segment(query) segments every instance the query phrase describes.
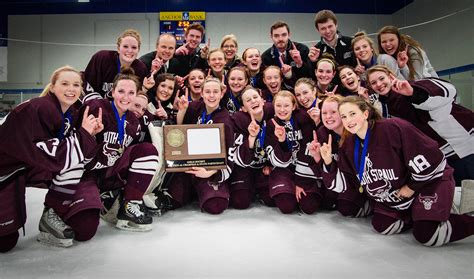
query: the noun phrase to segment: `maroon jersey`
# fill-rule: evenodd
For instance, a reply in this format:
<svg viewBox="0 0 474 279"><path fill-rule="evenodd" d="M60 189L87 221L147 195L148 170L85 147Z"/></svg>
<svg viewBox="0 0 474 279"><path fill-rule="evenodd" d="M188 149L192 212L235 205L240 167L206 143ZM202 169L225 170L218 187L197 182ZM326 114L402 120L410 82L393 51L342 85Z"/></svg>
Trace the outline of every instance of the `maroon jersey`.
<svg viewBox="0 0 474 279"><path fill-rule="evenodd" d="M359 190L360 185L368 197L389 207L399 210L408 209L412 203L415 195L410 198L398 198L397 195L400 188L407 185L417 193L440 179L447 166L445 157L438 148L437 143L425 135L405 120L394 118L377 121L370 130L369 143L362 176L359 183L358 174L359 170L354 162L354 155L356 135L349 135L339 150L339 159L337 165L333 162L329 168L323 164L323 177L325 185L329 185L329 189L338 192L345 192L346 189L350 188Z"/></svg>
<svg viewBox="0 0 474 279"><path fill-rule="evenodd" d="M234 135L232 121L228 111L224 109L219 108L209 115L204 115L206 119L203 119L203 114L206 110L204 101L200 100L191 102L187 110L183 120L183 124L204 124L223 123L225 127L225 142L226 146L227 154L231 157L232 152ZM233 163L231 158L228 158L227 163L227 168L221 170L214 175L211 179L218 182L223 182L229 178L232 171Z"/></svg>
<svg viewBox="0 0 474 279"><path fill-rule="evenodd" d="M132 112L128 111L125 114L123 139L119 131L119 122L116 118L112 105L112 102L104 99L95 99L84 104L82 110L87 106L89 106L89 113L98 116L99 108L102 108L102 121L105 128L95 136L98 144L95 150L96 155L92 161L86 165L87 170L104 169L113 166L118 159L122 156L124 150L135 141L138 142L140 135L140 125L138 120Z"/></svg>
<svg viewBox="0 0 474 279"><path fill-rule="evenodd" d="M452 84L443 80L435 78L429 78L416 81L410 82L413 88L413 96L404 96L394 92L391 92L383 98L386 102L390 114L404 119L410 122L427 135L438 142L439 147L446 157L463 158L474 153L474 137L473 133L474 129L474 115L472 111L454 103L456 95L456 89Z"/></svg>
<svg viewBox="0 0 474 279"><path fill-rule="evenodd" d="M251 121L251 117L248 113L241 111L237 112L233 115L234 135L234 146L231 157L233 162L242 168L249 167L259 169L264 167L268 160L268 158L265 152L265 137L268 123L270 122L274 115L273 105L270 103L265 103L263 110L264 112L263 118L261 123L257 123L260 125L260 131L255 141L253 150L249 148L248 137L249 136L248 127Z"/></svg>
<svg viewBox="0 0 474 279"><path fill-rule="evenodd" d="M294 172L298 180L298 185L314 185L316 177L310 165L315 163L308 151L308 145L311 141L313 137L313 131L315 128L315 123L309 116L306 111L297 108L292 114L290 121L284 121L277 119L276 120L278 124L285 127L286 135L286 142L280 143L274 133L275 127L273 122L269 122L268 128L266 134L265 145L265 149L268 155L269 160L274 167L285 168L290 167Z"/></svg>
<svg viewBox="0 0 474 279"><path fill-rule="evenodd" d="M79 182L83 172L84 161L89 160L94 155L93 151L96 144L94 139L84 128L74 129L74 123L78 118L76 110L72 107L63 114L59 103L55 95L51 93L46 96L32 99L17 106L7 117L6 121L0 127L0 158L0 184L5 181L19 171L25 169L35 169L35 173L48 173L43 177L52 179L55 185L73 185Z"/></svg>
<svg viewBox="0 0 474 279"><path fill-rule="evenodd" d="M83 74L84 91L86 95L83 101L85 102L92 99L101 98L111 98L111 91L114 79L120 71L120 66L119 55L117 51L107 50L101 50L93 55L86 68ZM148 73L146 66L142 61L135 59L131 65L131 67L139 78L141 83Z"/></svg>

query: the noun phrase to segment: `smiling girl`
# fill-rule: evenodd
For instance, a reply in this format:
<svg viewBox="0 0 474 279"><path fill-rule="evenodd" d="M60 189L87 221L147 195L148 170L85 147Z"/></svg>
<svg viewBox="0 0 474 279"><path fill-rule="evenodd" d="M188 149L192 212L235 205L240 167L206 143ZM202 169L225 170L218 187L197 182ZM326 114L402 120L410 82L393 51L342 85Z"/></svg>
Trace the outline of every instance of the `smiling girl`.
<svg viewBox="0 0 474 279"><path fill-rule="evenodd" d="M219 170L208 170L202 167L194 167L185 173L176 173L169 183L168 192L171 198L172 208L178 208L183 206L191 201L191 193L195 191L199 201L199 205L202 210L211 214L220 214L229 206L229 186L227 181L231 174L233 164L231 160L227 160L227 165L225 169ZM178 102L177 124L201 124L224 123L225 127L225 146L229 155L233 146L233 138L234 134L230 116L227 110L221 108L219 104L224 94L223 87L220 80L211 77L206 79L203 84L202 94L202 99L197 101L189 102L187 94L181 96Z"/></svg>
<svg viewBox="0 0 474 279"><path fill-rule="evenodd" d="M111 98L111 89L115 76L120 73L122 68L127 67L132 68L138 77L140 82L143 82L149 72L144 63L137 58L140 49L141 41L140 35L136 30L128 29L123 32L117 39L117 50L101 50L93 55L83 73L84 83L84 91L86 95L83 101L98 98ZM150 89L153 85L145 84L146 89Z"/></svg>
<svg viewBox="0 0 474 279"><path fill-rule="evenodd" d="M418 42L409 36L400 33L397 27L393 26L384 26L378 33L377 40L378 38L378 49L381 54L387 54L396 59L401 72L406 80L417 80L430 77L439 77L431 64L426 53Z"/></svg>
<svg viewBox="0 0 474 279"><path fill-rule="evenodd" d="M363 193L374 202L374 215L372 219L372 226L378 232L385 235L397 234L412 227L414 238L425 246L439 246L462 239L474 233L474 217L466 215L456 215L450 213L454 195L454 182L451 169L436 143L406 121L399 118L383 119L369 103L357 96L348 96L339 104L339 111L344 127L349 133L339 151L338 168L327 168L324 177L325 185L332 185L331 190L344 193L348 187Z"/></svg>
<svg viewBox="0 0 474 279"><path fill-rule="evenodd" d="M449 164L455 169L454 174L456 185L461 185L462 179L474 179L474 137L471 132L474 127L474 116L471 110L455 103L456 88L448 82L440 79L433 78L410 82L397 79L389 69L383 66L376 66L368 70L369 83L373 90L378 93L386 104L390 114L407 120L431 138L437 141L440 149L446 157Z"/></svg>
<svg viewBox="0 0 474 279"><path fill-rule="evenodd" d="M367 80L366 71L367 69L375 65L384 65L391 69L396 75L399 79L404 79L400 71L396 60L392 57L386 54L380 54L379 56L374 48L374 44L371 38L367 36L366 32L357 32L354 37L352 41L352 48L356 57L357 62L357 66L355 68L355 72L360 76L362 80Z"/></svg>
<svg viewBox="0 0 474 279"><path fill-rule="evenodd" d="M226 73L227 72L225 68L225 56L224 52L220 49L213 49L209 52L208 59L208 64L210 68L210 75L217 78L222 81L225 79Z"/></svg>
<svg viewBox="0 0 474 279"><path fill-rule="evenodd" d="M91 108L91 113L95 114L99 109L104 112L103 116L104 130L96 136L98 145L95 158L86 165L87 172L81 182L81 188L94 193L99 189L102 193L101 197L104 204L112 205L118 196L110 194L121 191L111 191L123 189L123 196L119 197L120 206L116 216L110 216L109 207L104 206L102 214L111 217L106 221L116 222L116 228L132 231L151 231L152 218L146 213L142 198L147 189L158 166L158 156L156 148L150 143L145 142L131 145L138 141L140 136L140 124L134 113L129 110L134 103L140 85L132 69L125 69L115 78L112 89L113 101L103 100L92 100L87 103ZM74 207L69 210L74 212Z"/></svg>
<svg viewBox="0 0 474 279"><path fill-rule="evenodd" d="M247 86L242 94L242 98L243 106L241 111L237 112L233 115L233 120L235 136L234 142L235 146L230 157L235 164L230 180L230 204L233 208L244 209L249 207L255 192L259 199L267 205L275 205L269 196L268 183L268 177L270 169L268 165L268 158L265 151L265 138L268 124L274 115L273 105L263 100L259 93L254 87Z"/></svg>
<svg viewBox="0 0 474 279"><path fill-rule="evenodd" d="M165 73L163 74L159 74L156 79L156 91L153 88L148 91L148 96L151 103L155 106L156 110L156 116L159 118L157 119L174 121L176 116L176 111L174 110L173 103L177 94L175 78L172 74Z"/></svg>
<svg viewBox="0 0 474 279"><path fill-rule="evenodd" d="M26 218L25 195L25 186L43 183L49 188L45 201L45 207L39 225L40 234L38 239L41 243L64 247L71 246L74 238L80 241L91 239L89 228L78 226L78 221L83 220L87 223L91 218L92 212L77 212L67 218L60 214L61 206L55 206L62 203L69 204L78 194L77 185L84 171L85 161L93 157L96 144L94 137L103 128L100 111L97 118L89 114L89 108L85 108L82 123L78 128L74 128L78 122L79 115L74 106L81 93L82 85L80 73L69 66L58 68L52 75L50 83L44 90L40 97L29 100L17 106L7 117L4 123L0 127L0 157L0 196L2 200L0 207L0 252L7 252L15 246L19 237L18 229L25 225ZM51 202L56 199L59 203Z"/></svg>
<svg viewBox="0 0 474 279"><path fill-rule="evenodd" d="M226 93L223 97L221 101L221 106L229 111L231 115L238 111L242 108L242 100L241 95L244 89L248 83L248 75L246 69L242 67L234 67L228 72L227 76L227 80L228 88Z"/></svg>
<svg viewBox="0 0 474 279"><path fill-rule="evenodd" d="M265 143L265 148L270 161L274 168L269 179L269 192L270 196L282 213L287 214L294 212L298 205L303 212L307 214L312 214L319 208L321 197L315 176L310 166L312 159L307 148L307 146L311 140L315 126L313 121L306 112L297 108L297 103L296 99L292 93L288 91L280 91L275 97L273 103L274 104L275 116L269 124L267 129Z"/></svg>
<svg viewBox="0 0 474 279"><path fill-rule="evenodd" d="M242 57L242 62L248 70L249 74L249 82L252 87L264 90L266 87L263 81L263 75L262 62L261 55L259 50L255 48L248 48L243 51Z"/></svg>

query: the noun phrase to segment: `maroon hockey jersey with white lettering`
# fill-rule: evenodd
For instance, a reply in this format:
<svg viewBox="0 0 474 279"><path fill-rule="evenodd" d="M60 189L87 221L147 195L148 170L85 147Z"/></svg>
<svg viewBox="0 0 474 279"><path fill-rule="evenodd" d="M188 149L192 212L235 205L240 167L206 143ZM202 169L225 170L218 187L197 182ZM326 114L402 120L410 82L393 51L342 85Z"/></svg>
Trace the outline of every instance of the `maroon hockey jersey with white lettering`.
<svg viewBox="0 0 474 279"><path fill-rule="evenodd" d="M248 139L249 136L248 127L251 121L251 116L247 113L242 111L236 112L233 116L233 121L235 137L233 151L231 157L234 163L243 168L248 167L259 169L264 167L269 160L265 151L265 137L268 124L274 116L273 104L267 102L264 106L263 111L264 111L263 118L261 123L256 122L260 125L260 131L255 141L253 149L250 149Z"/></svg>
<svg viewBox="0 0 474 279"><path fill-rule="evenodd" d="M113 166L118 159L122 156L124 150L134 142L138 142L140 135L140 125L138 120L132 112L128 111L125 114L125 119L123 140L120 140L119 135L119 123L116 118L112 106L112 102L104 99L94 99L84 104L81 110L82 112L86 106L89 106L89 113L97 117L100 107L102 110L102 120L104 128L101 132L96 135L96 140L98 144L95 150L96 155L92 161L86 165L86 169L90 170L103 169Z"/></svg>
<svg viewBox="0 0 474 279"><path fill-rule="evenodd" d="M51 92L44 97L34 98L19 105L8 115L6 120L0 127L0 185L18 171L35 169L35 173L41 173L44 179L53 180L54 185L73 185L79 182L83 172L84 161L90 159L94 155L95 139L83 128L74 129L74 125L78 118L77 112L73 106L63 115L58 99Z"/></svg>
<svg viewBox="0 0 474 279"><path fill-rule="evenodd" d="M190 103L183 120L183 124L204 124L223 123L225 132L225 142L228 158L232 151L234 135L233 127L231 118L228 111L224 109L219 108L213 112L211 117L206 122L202 117L202 113L206 110L205 103L201 100L194 101ZM225 161L227 161L227 168L219 171L211 177L211 179L218 182L222 182L228 179L232 171L233 165L233 161L229 158Z"/></svg>
<svg viewBox="0 0 474 279"><path fill-rule="evenodd" d="M471 110L454 103L456 95L456 89L450 82L435 78L430 78L410 82L413 88L413 96L408 97L391 91L387 96L381 97L387 104L390 115L402 118L408 121L427 135L438 142L439 147L446 157L463 158L474 153L474 115Z"/></svg>
<svg viewBox="0 0 474 279"><path fill-rule="evenodd" d="M101 98L111 98L111 91L114 79L120 71L119 55L117 51L107 50L101 50L93 55L86 68L83 73L83 81L84 91L86 95L83 100L85 102L92 99ZM144 63L138 59L135 59L131 65L131 67L134 71L136 76L138 76L140 83L147 76L148 72Z"/></svg>
<svg viewBox="0 0 474 279"><path fill-rule="evenodd" d="M289 167L293 168L299 185L305 185L309 186L314 184L316 178L311 165L315 163L308 151L308 144L313 140L313 131L316 127L314 122L309 116L305 110L301 109L294 110L290 121L283 121L275 117L278 124L285 127L286 135L286 142L280 143L274 133L275 127L272 121L270 121L267 129L265 143L265 149L268 155L269 160L274 167L285 168Z"/></svg>
<svg viewBox="0 0 474 279"><path fill-rule="evenodd" d="M421 190L442 177L447 165L445 157L439 149L437 143L403 119L394 118L377 121L370 132L367 155L362 176L359 183L358 176L358 170L354 163L355 135L349 135L339 150L339 160L336 165L334 161L330 167L323 165L323 180L328 189L341 193L350 187L359 191L360 184L368 197L389 207L399 210L408 209L413 201L415 195L410 198L400 198L396 196L402 186L407 185L416 192ZM360 146L359 153L364 147Z"/></svg>

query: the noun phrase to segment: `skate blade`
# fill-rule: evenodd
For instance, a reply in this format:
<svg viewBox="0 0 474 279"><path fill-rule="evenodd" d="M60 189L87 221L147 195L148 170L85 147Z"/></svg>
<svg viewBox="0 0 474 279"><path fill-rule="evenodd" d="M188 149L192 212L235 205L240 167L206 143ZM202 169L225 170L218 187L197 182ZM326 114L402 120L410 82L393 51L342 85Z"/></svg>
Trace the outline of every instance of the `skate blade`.
<svg viewBox="0 0 474 279"><path fill-rule="evenodd" d="M116 227L117 228L122 230L138 232L144 232L151 231L152 229L152 225L150 224L136 224L127 220L117 220Z"/></svg>
<svg viewBox="0 0 474 279"><path fill-rule="evenodd" d="M461 195L461 200L459 209L460 213L460 214L464 214L474 212L474 181L472 180L463 180L462 182Z"/></svg>
<svg viewBox="0 0 474 279"><path fill-rule="evenodd" d="M44 232L40 232L37 239L41 244L48 246L52 246L66 248L71 247L73 244L73 239L61 239L57 238L51 234L49 233Z"/></svg>

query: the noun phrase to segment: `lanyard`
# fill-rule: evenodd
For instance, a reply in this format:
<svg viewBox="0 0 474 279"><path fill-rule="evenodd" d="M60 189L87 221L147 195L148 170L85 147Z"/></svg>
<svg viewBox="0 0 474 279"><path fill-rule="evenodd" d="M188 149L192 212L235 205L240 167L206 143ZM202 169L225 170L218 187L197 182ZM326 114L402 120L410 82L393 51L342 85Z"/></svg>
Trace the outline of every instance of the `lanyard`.
<svg viewBox="0 0 474 279"><path fill-rule="evenodd" d="M369 141L370 133L370 129L368 129L364 140L364 144L360 160L359 162L359 157L360 141L358 137L357 136L355 137L354 158L354 163L355 167L358 172L358 178L361 183L362 181L364 171L365 161L368 150ZM360 184L359 192L363 192L362 184L361 186Z"/></svg>
<svg viewBox="0 0 474 279"><path fill-rule="evenodd" d="M229 97L232 101L236 109L236 112L240 110L241 106L238 100L234 95L231 90L230 92L229 90Z"/></svg>
<svg viewBox="0 0 474 279"><path fill-rule="evenodd" d="M121 71L121 63L119 57L117 57L117 73L119 74Z"/></svg>
<svg viewBox="0 0 474 279"><path fill-rule="evenodd" d="M266 122L264 119L261 124L257 122L261 128L258 135L257 136L259 141L259 145L262 149L264 147L264 143L266 134Z"/></svg>
<svg viewBox="0 0 474 279"><path fill-rule="evenodd" d="M286 138L286 142L288 146L288 147L291 151L292 149L295 144L295 142L293 141L288 140L288 133L285 134L287 134ZM290 126L291 126L290 130L293 131L294 127L294 120L293 116L291 116L290 121Z"/></svg>
<svg viewBox="0 0 474 279"><path fill-rule="evenodd" d="M256 87L257 79L256 77L250 77L250 82L253 87Z"/></svg>
<svg viewBox="0 0 474 279"><path fill-rule="evenodd" d="M219 110L220 110L220 107L219 107L208 115L206 113L206 109L204 109L201 115L201 123L199 124L207 124L212 118L213 114Z"/></svg>
<svg viewBox="0 0 474 279"><path fill-rule="evenodd" d="M118 111L115 106L114 102L112 100L112 107L117 121L118 129L118 143L121 145L123 145L124 136L125 132L125 126L126 114L125 112L121 119L118 112Z"/></svg>
<svg viewBox="0 0 474 279"><path fill-rule="evenodd" d="M62 113L61 111L62 118L62 122L61 127L59 131L58 136L59 140L65 139L64 138L65 134L66 120L67 119L69 123L69 125L72 125L72 117L69 111L66 111L66 113Z"/></svg>

